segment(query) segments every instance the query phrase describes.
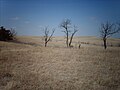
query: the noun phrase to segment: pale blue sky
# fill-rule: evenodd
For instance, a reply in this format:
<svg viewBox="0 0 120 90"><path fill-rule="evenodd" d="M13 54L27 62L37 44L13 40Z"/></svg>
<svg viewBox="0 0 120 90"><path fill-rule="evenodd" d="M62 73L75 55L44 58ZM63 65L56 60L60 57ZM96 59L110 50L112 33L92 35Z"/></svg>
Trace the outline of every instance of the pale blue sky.
<svg viewBox="0 0 120 90"><path fill-rule="evenodd" d="M18 35L42 35L43 33L41 28L47 26L48 26L51 28L56 28L55 35L60 36L62 35L63 36L64 34L59 26L59 25L65 18L71 19L72 25L75 25L79 27L79 32L77 32L77 35L84 36L99 36L99 30L101 23L108 21L115 22L120 22L120 0L0 0L0 26L2 25L8 28L15 28L16 32L17 30ZM117 34L113 36L120 37L120 34Z"/></svg>

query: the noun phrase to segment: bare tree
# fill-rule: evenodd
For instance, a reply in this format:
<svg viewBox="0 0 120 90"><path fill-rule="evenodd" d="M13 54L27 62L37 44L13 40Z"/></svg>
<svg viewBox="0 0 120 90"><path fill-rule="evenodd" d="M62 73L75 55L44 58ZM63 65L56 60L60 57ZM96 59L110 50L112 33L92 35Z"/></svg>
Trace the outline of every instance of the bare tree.
<svg viewBox="0 0 120 90"><path fill-rule="evenodd" d="M63 33L64 32L66 36L66 43L67 47L70 47L72 42L73 37L78 30L77 29L76 30L74 26L74 30L70 37L70 43L69 40L69 36L71 32L69 29L71 25L71 20L69 19L67 19L63 21L60 25L60 27L64 28L64 29Z"/></svg>
<svg viewBox="0 0 120 90"><path fill-rule="evenodd" d="M53 35L55 31L55 29L52 30L51 35L49 35L50 33L50 29L49 31L48 27L46 27L42 30L44 30L44 35L45 47L46 47L48 43L52 38Z"/></svg>
<svg viewBox="0 0 120 90"><path fill-rule="evenodd" d="M101 25L100 33L103 40L104 45L104 49L108 48L107 47L107 38L111 37L112 35L119 32L120 31L120 27L119 26L117 29L116 24L107 22L102 24ZM120 26L120 24L118 25Z"/></svg>
<svg viewBox="0 0 120 90"><path fill-rule="evenodd" d="M68 48L69 46L69 33L70 31L68 29L71 24L71 21L68 19L67 19L63 21L60 26L61 27L65 29L63 32L66 34L66 44Z"/></svg>
<svg viewBox="0 0 120 90"><path fill-rule="evenodd" d="M17 32L12 28L11 27L10 34L9 36L12 37L12 40L16 39Z"/></svg>
<svg viewBox="0 0 120 90"><path fill-rule="evenodd" d="M73 37L78 30L76 27L77 26L74 26L74 30L72 34L71 35L69 45L70 48L72 41Z"/></svg>

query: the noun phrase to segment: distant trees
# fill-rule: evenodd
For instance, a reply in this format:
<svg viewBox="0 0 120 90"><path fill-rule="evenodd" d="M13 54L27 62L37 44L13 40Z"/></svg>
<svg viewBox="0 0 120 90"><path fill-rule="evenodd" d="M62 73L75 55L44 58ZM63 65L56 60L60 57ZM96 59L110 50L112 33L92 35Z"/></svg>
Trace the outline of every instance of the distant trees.
<svg viewBox="0 0 120 90"><path fill-rule="evenodd" d="M53 35L55 31L55 29L52 30L51 35L50 33L50 29L49 31L48 27L46 27L42 30L44 31L44 35L45 47L46 47L48 43L52 38ZM50 34L50 35L49 36L49 34Z"/></svg>
<svg viewBox="0 0 120 90"><path fill-rule="evenodd" d="M120 30L120 23L116 24L115 23L105 22L107 23L102 23L100 29L100 33L103 41L104 49L108 48L107 47L107 39L113 35L114 34L119 32ZM66 36L66 43L67 47L74 47L70 44L72 44L73 38L76 33L78 30L78 28L76 26L72 27L71 22L71 20L69 19L65 19L60 25L61 28L63 28L63 31L61 32L64 32ZM8 30L2 26L0 28L0 41L14 40L16 35L16 34L15 30L11 29L12 30ZM55 29L52 29L52 32L48 27L44 27L43 29L44 33L44 46L46 47L49 41L51 41L54 33L55 31ZM79 49L81 46L81 44L79 44Z"/></svg>
<svg viewBox="0 0 120 90"><path fill-rule="evenodd" d="M1 41L14 40L16 35L16 34L15 30L11 29L12 30L8 30L2 26L0 28L0 41Z"/></svg>
<svg viewBox="0 0 120 90"><path fill-rule="evenodd" d="M105 23L103 23L101 24L100 33L103 40L104 45L104 49L108 48L107 47L107 38L111 37L112 35L119 32L120 30L120 24L117 24L117 25L113 23L107 22Z"/></svg>
<svg viewBox="0 0 120 90"><path fill-rule="evenodd" d="M74 28L73 32L70 30L71 26L71 20L69 19L67 19L65 20L60 24L60 28L61 26L64 30L62 31L65 33L66 37L66 43L67 47L71 47L71 42L72 44L73 37L78 30L75 25ZM70 36L70 41L69 39ZM71 37L70 35L71 33Z"/></svg>

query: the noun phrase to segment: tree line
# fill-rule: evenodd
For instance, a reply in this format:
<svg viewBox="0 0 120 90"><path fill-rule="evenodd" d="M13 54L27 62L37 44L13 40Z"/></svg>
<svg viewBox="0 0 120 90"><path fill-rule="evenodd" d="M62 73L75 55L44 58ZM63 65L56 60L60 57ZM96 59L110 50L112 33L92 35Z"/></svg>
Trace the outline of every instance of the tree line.
<svg viewBox="0 0 120 90"><path fill-rule="evenodd" d="M104 22L106 23L102 23L100 27L100 34L103 41L104 49L107 49L107 39L113 35L114 34L119 32L120 30L120 23L114 24L116 23ZM62 21L60 25L60 27L64 30L61 32L64 32L66 39L66 46L68 47L72 47L72 41L75 34L79 29L78 30L77 26L74 25L72 29L74 30L69 29L72 27L71 21L70 19L66 19ZM0 41L14 40L16 35L16 31L12 29L10 30L8 30L2 26L0 28ZM44 27L46 28L43 28L44 34L44 46L47 47L48 42L52 40L53 35L55 31L55 29L52 29L52 31L50 34L50 29L48 27ZM79 47L80 49L80 44Z"/></svg>

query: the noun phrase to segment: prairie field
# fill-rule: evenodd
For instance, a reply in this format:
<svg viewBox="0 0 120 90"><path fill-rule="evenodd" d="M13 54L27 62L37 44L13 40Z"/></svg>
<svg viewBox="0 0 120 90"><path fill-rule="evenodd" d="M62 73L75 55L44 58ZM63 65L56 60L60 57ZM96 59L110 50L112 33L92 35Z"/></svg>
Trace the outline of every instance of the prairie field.
<svg viewBox="0 0 120 90"><path fill-rule="evenodd" d="M8 42L0 41L0 90L120 90L120 39L114 39L112 38L108 40L108 47L105 51L102 45L102 40L99 38L90 36L86 37L75 37L72 44L74 48L67 48L65 42L65 38L63 37L53 37L52 41L48 42L48 46L44 48L44 42L42 38L43 37L35 36L19 36L18 38L17 36L17 41L12 42ZM79 42L81 45L80 50L78 47Z"/></svg>

